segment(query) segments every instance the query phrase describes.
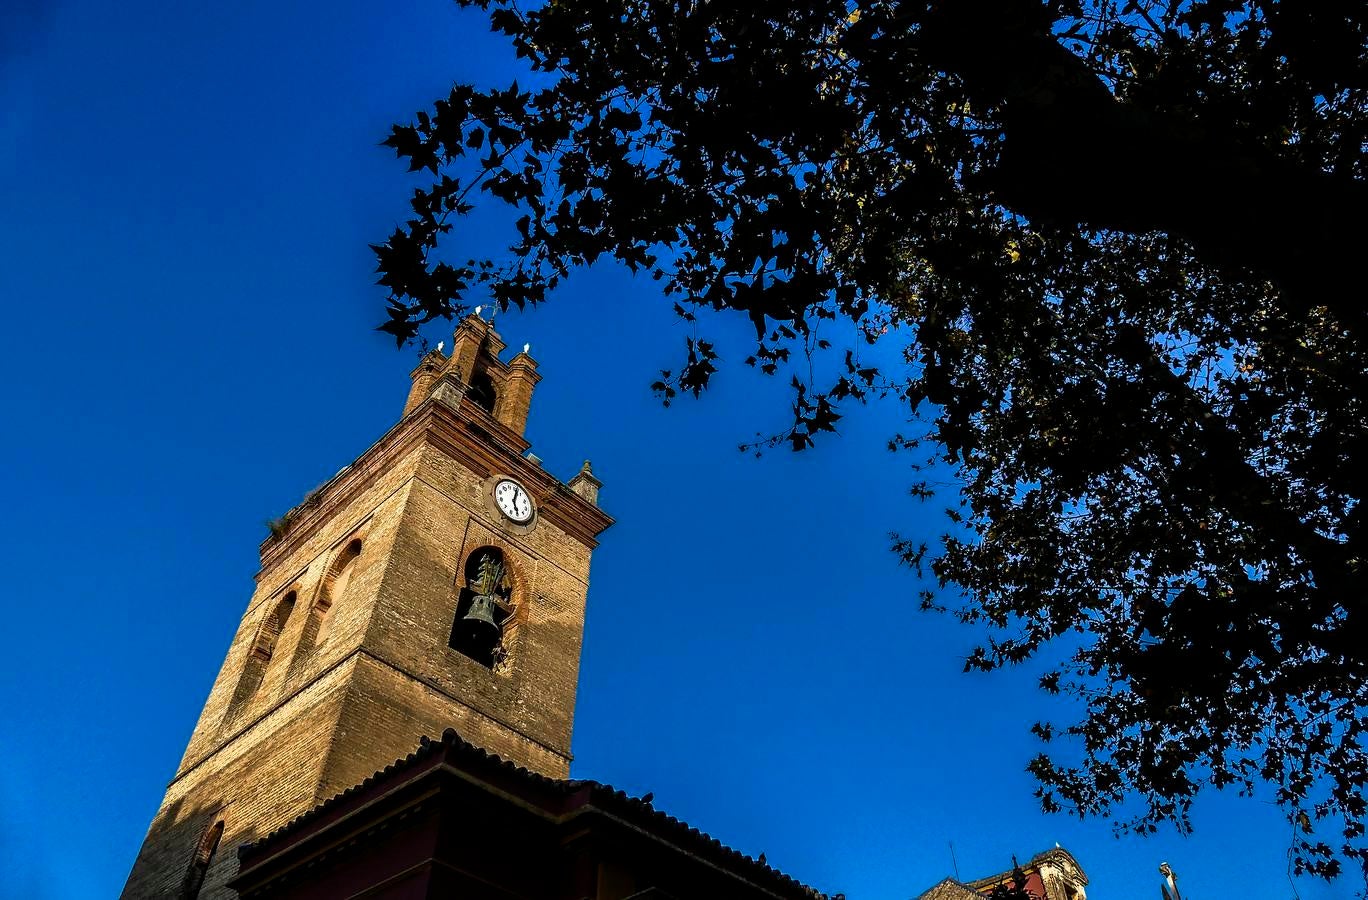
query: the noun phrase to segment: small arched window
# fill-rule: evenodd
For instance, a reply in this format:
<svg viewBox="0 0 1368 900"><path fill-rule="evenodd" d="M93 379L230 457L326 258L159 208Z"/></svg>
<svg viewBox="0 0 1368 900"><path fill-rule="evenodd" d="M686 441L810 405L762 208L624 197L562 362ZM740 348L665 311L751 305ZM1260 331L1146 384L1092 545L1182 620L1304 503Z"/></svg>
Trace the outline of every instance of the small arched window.
<svg viewBox="0 0 1368 900"><path fill-rule="evenodd" d="M356 562L361 553L361 539L353 539L332 563L332 569L323 585L323 592L315 606L323 618L319 628L321 641L321 625L327 625L328 612L337 601L346 595L346 590L352 582L352 575L356 570Z"/></svg>
<svg viewBox="0 0 1368 900"><path fill-rule="evenodd" d="M277 604L259 632L253 654L267 661L273 656L279 637L293 610L297 600L297 593L293 590L286 593Z"/></svg>
<svg viewBox="0 0 1368 900"><path fill-rule="evenodd" d="M180 896L181 900L197 900L209 868L221 839L224 828L224 821L218 820L205 832L198 844L182 885Z"/></svg>
<svg viewBox="0 0 1368 900"><path fill-rule="evenodd" d="M484 666L492 668L504 659L506 633L512 622L512 582L502 551L492 547L482 547L469 555L463 573L465 582L459 593L449 646Z"/></svg>
<svg viewBox="0 0 1368 900"><path fill-rule="evenodd" d="M277 602L261 625L248 654L224 720L230 722L236 719L245 705L257 692L270 662L275 653L279 638L296 605L297 593L292 590L287 593Z"/></svg>
<svg viewBox="0 0 1368 900"><path fill-rule="evenodd" d="M481 371L473 375L466 396L474 403L492 415L494 411L497 398L493 382L487 372Z"/></svg>
<svg viewBox="0 0 1368 900"><path fill-rule="evenodd" d="M363 545L362 539L354 538L338 554L329 567L307 620L290 668L291 677L301 670L317 646L325 640L333 607L345 597L350 586Z"/></svg>
<svg viewBox="0 0 1368 900"><path fill-rule="evenodd" d="M354 538L335 559L326 578L319 598L314 607L319 623L315 641L322 642L332 606L345 596L353 576L362 548L362 541Z"/></svg>

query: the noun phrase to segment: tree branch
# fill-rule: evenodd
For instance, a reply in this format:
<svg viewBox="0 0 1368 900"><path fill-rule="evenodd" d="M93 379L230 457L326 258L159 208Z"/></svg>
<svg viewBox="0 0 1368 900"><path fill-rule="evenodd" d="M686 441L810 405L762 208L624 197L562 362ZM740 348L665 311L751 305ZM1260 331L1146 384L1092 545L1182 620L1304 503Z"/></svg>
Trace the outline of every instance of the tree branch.
<svg viewBox="0 0 1368 900"><path fill-rule="evenodd" d="M1362 210L1368 206L1368 190L1361 183L1301 167L1207 123L1120 101L1088 66L1051 36L1049 10L1030 0L946 0L934 6L921 31L924 50L937 65L958 76L984 104L1002 106L1005 150L986 186L1004 206L1030 217L1130 232L1163 231L1189 240L1203 257L1219 267L1253 270L1276 283L1296 310L1326 305L1345 326L1362 330L1366 310L1345 288L1360 280L1358 259L1368 237Z"/></svg>

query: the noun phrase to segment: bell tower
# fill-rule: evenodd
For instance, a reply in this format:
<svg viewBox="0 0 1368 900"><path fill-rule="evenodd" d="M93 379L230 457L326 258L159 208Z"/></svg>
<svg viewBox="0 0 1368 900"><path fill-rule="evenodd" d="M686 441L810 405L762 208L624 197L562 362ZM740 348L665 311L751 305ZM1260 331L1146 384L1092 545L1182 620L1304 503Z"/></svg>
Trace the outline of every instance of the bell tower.
<svg viewBox="0 0 1368 900"><path fill-rule="evenodd" d="M368 450L275 523L261 547L256 587L174 777L128 878L123 897L226 898L236 896L222 885L237 871L236 846L258 839L415 749L420 738L454 728L466 739L533 772L560 779L567 776L590 558L598 536L613 521L596 506L600 484L587 464L565 484L541 468L523 432L539 372L527 349L503 361L504 344L490 323L471 315L457 326L449 356L438 349L420 359L401 419Z"/></svg>

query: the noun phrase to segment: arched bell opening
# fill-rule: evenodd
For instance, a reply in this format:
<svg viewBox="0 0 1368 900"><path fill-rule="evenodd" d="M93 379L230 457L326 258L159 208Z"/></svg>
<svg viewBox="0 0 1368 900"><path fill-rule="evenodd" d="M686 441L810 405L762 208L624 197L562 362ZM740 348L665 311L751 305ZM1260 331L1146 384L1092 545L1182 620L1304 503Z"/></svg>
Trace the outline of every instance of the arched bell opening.
<svg viewBox="0 0 1368 900"><path fill-rule="evenodd" d="M468 399L491 415L493 415L496 407L497 395L493 381L486 371L477 371L472 377L466 395Z"/></svg>
<svg viewBox="0 0 1368 900"><path fill-rule="evenodd" d="M494 669L506 656L506 639L514 623L513 578L503 551L493 547L481 547L472 552L466 560L449 642L450 647L486 667Z"/></svg>

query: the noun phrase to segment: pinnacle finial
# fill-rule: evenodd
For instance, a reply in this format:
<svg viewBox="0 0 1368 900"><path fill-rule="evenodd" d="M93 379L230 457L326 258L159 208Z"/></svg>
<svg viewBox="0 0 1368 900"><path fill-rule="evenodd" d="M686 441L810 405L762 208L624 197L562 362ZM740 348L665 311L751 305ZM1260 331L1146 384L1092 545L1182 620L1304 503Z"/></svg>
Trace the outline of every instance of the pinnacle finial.
<svg viewBox="0 0 1368 900"><path fill-rule="evenodd" d="M580 470L569 482L570 488L576 493L592 504L597 505L598 490L601 486L601 482L593 473L590 461L586 459Z"/></svg>

